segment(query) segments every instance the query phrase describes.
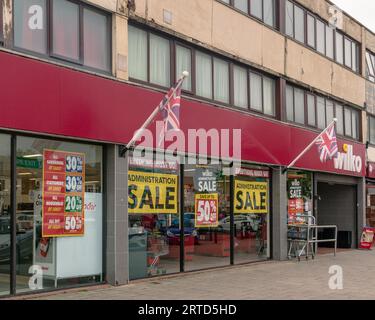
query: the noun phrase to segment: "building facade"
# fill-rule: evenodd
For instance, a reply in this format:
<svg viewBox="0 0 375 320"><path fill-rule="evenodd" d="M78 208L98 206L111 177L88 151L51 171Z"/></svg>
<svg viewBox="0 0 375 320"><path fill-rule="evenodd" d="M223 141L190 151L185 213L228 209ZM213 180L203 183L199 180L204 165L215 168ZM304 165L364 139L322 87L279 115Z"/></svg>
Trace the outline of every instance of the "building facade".
<svg viewBox="0 0 375 320"><path fill-rule="evenodd" d="M287 258L287 221L297 214L314 215L320 225L334 224L338 226L340 247L357 249L363 226L375 226L375 34L326 0L169 0L161 1L139 0L10 0L0 2L0 78L2 99L0 107L0 296L106 282L117 286L135 279L269 259L283 260ZM241 167L226 175L229 163L212 149L205 150L211 160L204 164L159 160L156 144L150 145L153 156L147 161L129 151L124 155L122 146L127 144L170 87L186 69L190 74L182 86L181 129L186 135L191 129L241 130ZM337 158L321 161L315 146L286 173L284 168L334 119L339 119L336 126L339 152ZM197 148L188 158L193 158L199 153Z"/></svg>

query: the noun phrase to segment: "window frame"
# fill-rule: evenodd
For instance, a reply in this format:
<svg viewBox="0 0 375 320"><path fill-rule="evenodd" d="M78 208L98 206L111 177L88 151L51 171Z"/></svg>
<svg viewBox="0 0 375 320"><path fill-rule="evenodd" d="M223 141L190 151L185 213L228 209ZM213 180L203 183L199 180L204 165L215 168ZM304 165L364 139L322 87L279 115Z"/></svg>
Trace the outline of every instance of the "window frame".
<svg viewBox="0 0 375 320"><path fill-rule="evenodd" d="M302 5L292 0L285 0L285 6L283 14L284 14L285 30L282 31L285 36L292 39L298 43L303 45L330 60L351 71L358 75L361 75L360 50L361 43L351 37L345 33L337 30L337 28L333 28L333 57L327 56L327 30L330 26L328 22ZM304 42L302 42L296 38L295 21L295 7L301 8L304 12ZM343 64L337 60L336 33L339 33L343 38ZM293 6L292 22L292 31L293 35L287 34L286 25L287 18L286 15L288 2ZM324 53L318 50L318 24L322 22L324 29L324 39L321 40L324 42ZM351 50L351 60L350 67L345 64L345 39L350 42ZM314 46L310 45L308 40L309 36L309 18L314 19ZM353 52L356 52L355 66L353 63Z"/></svg>
<svg viewBox="0 0 375 320"><path fill-rule="evenodd" d="M373 142L371 139L371 134L375 129L375 115L368 113L367 116L368 130L367 137L367 141L370 145L375 146L375 139ZM372 131L371 124L372 122L374 125Z"/></svg>
<svg viewBox="0 0 375 320"><path fill-rule="evenodd" d="M285 98L284 102L285 122L299 126L303 126L310 129L321 131L326 128L328 124L327 113L327 102L332 103L333 109L333 117L337 117L337 105L341 106L343 114L343 124L342 122L343 133L335 133L340 137L351 140L356 141L360 141L361 131L360 115L358 109L342 102L338 102L330 97L323 96L323 95L314 93L303 88L292 84L288 82L285 87ZM298 89L304 91L304 118L305 120L303 124L296 122L295 101L295 90ZM350 123L352 127L353 115L355 113L357 113L357 117L356 126L357 130L356 135L358 137L354 138L354 137L352 128L351 127L351 131L350 135L346 135L346 125L345 123L346 119L345 110L348 110L350 113ZM315 126L309 125L308 110L308 96L314 97ZM289 120L287 117L287 95L286 91L288 87L292 89L293 113L293 120ZM325 120L324 128L320 128L318 125L318 99L321 98L324 103L324 122ZM375 121L375 115L374 118Z"/></svg>
<svg viewBox="0 0 375 320"><path fill-rule="evenodd" d="M79 45L78 43L79 53L79 59L77 60L62 56L53 52L53 0L46 0L46 18L45 22L46 34L46 53L44 54L27 49L19 47L14 44L15 35L13 27L12 30L12 40L11 49L23 53L55 62L65 63L72 67L78 67L89 71L102 73L103 74L112 75L113 57L112 58L113 49L112 51L113 43L112 18L112 14L109 12L98 8L92 5L76 0L66 0L79 6L79 11L78 15L79 21L78 25L79 29L78 31ZM84 28L83 13L84 9L87 9L107 17L107 25L109 48L108 46L109 65L109 69L105 70L85 65L83 53L84 51ZM12 18L14 22L14 0L12 3ZM1 43L1 36L0 41Z"/></svg>
<svg viewBox="0 0 375 320"><path fill-rule="evenodd" d="M279 26L277 14L279 10L278 0L272 0L273 6L273 25L266 23L264 17L265 17L264 10L264 0L260 0L262 9L261 8L262 14L262 18L260 18L252 14L251 5L252 0L246 0L247 2L247 12L244 11L240 9L235 6L235 0L228 0L228 2L227 2L223 0L216 0L218 1L228 6L229 6L240 13L244 14L252 18L273 29L279 30Z"/></svg>
<svg viewBox="0 0 375 320"><path fill-rule="evenodd" d="M375 83L375 54L369 50L367 48L366 50L365 58L366 62L366 79L371 82L374 83ZM369 71L370 71L369 68L367 55L369 55L369 62L371 63L372 71L373 69L373 74L370 74Z"/></svg>
<svg viewBox="0 0 375 320"><path fill-rule="evenodd" d="M316 17L310 13L308 12L306 12L306 42L307 46L315 50L316 50L317 44L317 40L316 23ZM312 47L309 43L309 25L308 20L309 22L309 17L313 19L314 37L313 42L314 40L314 44Z"/></svg>
<svg viewBox="0 0 375 320"><path fill-rule="evenodd" d="M172 41L171 56L171 72L173 68L173 77L171 77L171 82L176 81L179 76L181 76L182 75L177 75L177 46L181 47L190 51L191 56L190 57L191 68L190 72L191 90L187 90L182 88L182 92L184 93L193 94L195 91L195 52L194 48L190 47L183 43L177 40L176 41Z"/></svg>

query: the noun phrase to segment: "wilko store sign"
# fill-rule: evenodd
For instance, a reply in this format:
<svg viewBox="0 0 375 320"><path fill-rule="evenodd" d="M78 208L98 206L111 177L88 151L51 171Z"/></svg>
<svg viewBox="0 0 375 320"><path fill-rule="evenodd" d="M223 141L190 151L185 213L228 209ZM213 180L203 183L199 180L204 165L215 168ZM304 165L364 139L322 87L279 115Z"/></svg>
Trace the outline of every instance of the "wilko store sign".
<svg viewBox="0 0 375 320"><path fill-rule="evenodd" d="M362 172L363 166L363 162L361 157L357 155L354 154L353 150L353 146L348 144L344 144L343 147L343 152L338 152L337 156L334 160L334 167L339 170L343 170L351 172L360 173Z"/></svg>
<svg viewBox="0 0 375 320"><path fill-rule="evenodd" d="M43 221L42 234L43 238L48 237L76 236L80 236L84 235L84 203L85 181L85 154L48 150L44 150L43 155L43 198L42 221Z"/></svg>

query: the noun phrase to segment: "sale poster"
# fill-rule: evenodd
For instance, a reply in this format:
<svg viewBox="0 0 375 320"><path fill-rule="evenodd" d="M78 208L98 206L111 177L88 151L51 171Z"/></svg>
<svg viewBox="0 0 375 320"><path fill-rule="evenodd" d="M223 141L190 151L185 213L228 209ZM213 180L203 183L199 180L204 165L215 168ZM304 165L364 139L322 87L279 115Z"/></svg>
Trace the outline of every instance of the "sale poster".
<svg viewBox="0 0 375 320"><path fill-rule="evenodd" d="M235 188L234 193L235 197L234 202L234 214L268 214L268 182L262 182L244 181L235 179Z"/></svg>
<svg viewBox="0 0 375 320"><path fill-rule="evenodd" d="M199 228L202 227L217 227L219 222L218 219L218 193L211 193L209 194L195 194L195 227Z"/></svg>
<svg viewBox="0 0 375 320"><path fill-rule="evenodd" d="M84 210L85 174L85 155L80 153L68 152L52 150L44 150L43 155L43 196L42 218L43 222L42 229L42 238L72 236L80 236L84 235Z"/></svg>
<svg viewBox="0 0 375 320"><path fill-rule="evenodd" d="M135 171L128 171L128 188L129 192L128 197L128 209L130 214L178 214L178 176L171 174L164 174Z"/></svg>
<svg viewBox="0 0 375 320"><path fill-rule="evenodd" d="M374 233L375 229L374 228L364 227L363 230L360 243L360 248L362 249L366 249L370 250L372 247L374 239Z"/></svg>

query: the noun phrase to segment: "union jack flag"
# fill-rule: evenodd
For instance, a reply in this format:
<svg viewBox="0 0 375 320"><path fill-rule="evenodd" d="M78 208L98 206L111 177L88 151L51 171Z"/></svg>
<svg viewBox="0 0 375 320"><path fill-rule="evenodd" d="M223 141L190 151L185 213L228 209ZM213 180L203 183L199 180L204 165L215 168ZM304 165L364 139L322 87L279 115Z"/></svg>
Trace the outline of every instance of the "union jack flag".
<svg viewBox="0 0 375 320"><path fill-rule="evenodd" d="M316 142L316 144L318 147L318 151L320 155L320 160L322 163L327 161L328 157L329 159L336 158L338 153L338 148L336 135L335 130L335 125L334 123L324 131L318 138Z"/></svg>
<svg viewBox="0 0 375 320"><path fill-rule="evenodd" d="M162 140L167 132L171 130L180 130L180 125L179 116L180 112L181 92L182 80L179 80L169 91L166 95L162 101L159 106L161 113L162 111L162 116L164 124L163 130L160 137L159 142L159 147L162 141Z"/></svg>

